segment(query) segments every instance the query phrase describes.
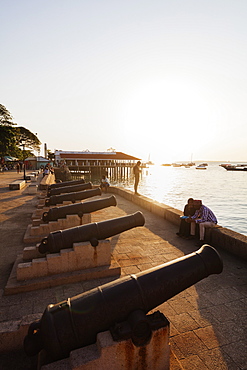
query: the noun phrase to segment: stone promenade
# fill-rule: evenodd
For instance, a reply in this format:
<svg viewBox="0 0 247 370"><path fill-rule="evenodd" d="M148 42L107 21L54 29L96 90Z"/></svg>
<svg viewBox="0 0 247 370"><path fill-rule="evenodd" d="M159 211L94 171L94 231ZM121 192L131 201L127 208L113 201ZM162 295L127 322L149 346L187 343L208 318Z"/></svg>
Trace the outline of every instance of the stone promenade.
<svg viewBox="0 0 247 370"><path fill-rule="evenodd" d="M170 322L171 370L185 369L190 370L247 370L247 269L246 262L218 249L224 264L224 271L219 275L213 275L203 280L169 300L157 308L167 317ZM0 174L0 292L1 296L0 305L0 321L1 327L19 322L28 315L41 316L46 306L51 303L56 303L107 282L112 278L99 279L93 281L64 285L52 288L6 296L3 293L17 255L24 249L23 238L37 202L37 195L29 195L27 189L17 190L9 190L9 183L24 175L9 171ZM194 241L180 239L176 235L177 227L163 219L115 194L117 201L117 207L111 207L92 213L92 223L131 214L137 211L143 212L146 221L144 227L138 227L111 238L112 253L121 267L121 275L134 274L198 250ZM29 360L21 349L12 353L0 354L0 370L32 369ZM109 196L111 193L102 195L102 197ZM3 345L0 341L0 352Z"/></svg>

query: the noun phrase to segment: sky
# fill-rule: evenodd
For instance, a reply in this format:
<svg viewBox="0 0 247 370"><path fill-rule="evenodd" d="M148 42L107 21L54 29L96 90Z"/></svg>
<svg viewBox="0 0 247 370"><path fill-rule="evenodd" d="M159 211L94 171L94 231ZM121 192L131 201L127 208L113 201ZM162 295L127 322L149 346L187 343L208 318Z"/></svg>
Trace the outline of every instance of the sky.
<svg viewBox="0 0 247 370"><path fill-rule="evenodd" d="M49 0L0 0L1 15L0 30L0 82L0 102L9 110L18 126L23 126L36 134L42 143L40 155L44 154L44 143L50 150L95 151L106 151L110 148L138 157L143 161L150 159L156 163L197 160L236 161L247 161L247 4L245 0Z"/></svg>

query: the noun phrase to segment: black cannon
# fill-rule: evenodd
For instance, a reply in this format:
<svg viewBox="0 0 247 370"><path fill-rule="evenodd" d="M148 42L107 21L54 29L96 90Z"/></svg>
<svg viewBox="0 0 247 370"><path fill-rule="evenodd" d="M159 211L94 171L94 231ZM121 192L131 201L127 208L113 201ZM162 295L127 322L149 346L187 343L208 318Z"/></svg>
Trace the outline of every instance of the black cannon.
<svg viewBox="0 0 247 370"><path fill-rule="evenodd" d="M48 190L60 187L63 187L68 186L81 184L85 183L85 180L83 179L79 179L81 180L74 180L70 181L60 182L53 184L52 184L48 186Z"/></svg>
<svg viewBox="0 0 247 370"><path fill-rule="evenodd" d="M77 214L81 218L84 214L94 212L101 209L112 206L116 206L117 203L114 195L111 196L107 198L99 199L98 199L81 203L77 203L64 206L57 207L51 208L48 212L44 212L42 216L42 218L44 222L55 221L59 219L64 218L68 215Z"/></svg>
<svg viewBox="0 0 247 370"><path fill-rule="evenodd" d="M72 201L70 202L74 203L77 201L89 198L97 195L101 195L101 191L100 187L95 189L83 190L81 191L69 193L61 194L57 195L53 195L48 198L45 199L45 206L48 207L53 205L62 204L64 200L65 201Z"/></svg>
<svg viewBox="0 0 247 370"><path fill-rule="evenodd" d="M40 321L31 324L27 335L24 341L24 348L27 355L33 356L43 349L49 359L49 362L68 357L71 350L95 343L97 334L110 329L115 326L121 328L120 323L127 321L134 330L133 335L144 336L144 341L150 337L150 330L142 315L139 320L139 312L147 313L189 287L212 274L220 274L223 269L223 263L217 251L208 245L204 245L198 251L134 275L127 276L111 282L56 304L51 304L47 306Z"/></svg>
<svg viewBox="0 0 247 370"><path fill-rule="evenodd" d="M93 189L91 188L93 187L91 182L86 183L68 186L51 189L48 190L47 195L49 197L55 195L59 195L59 194L76 192L89 189Z"/></svg>
<svg viewBox="0 0 247 370"><path fill-rule="evenodd" d="M48 236L44 238L38 248L40 253L47 253L45 252L56 253L62 249L73 248L73 243L89 241L94 248L98 245L99 241L115 235L135 227L144 225L145 221L144 217L142 213L139 211L131 215L116 218L96 223L92 223L74 227L68 229L51 232Z"/></svg>

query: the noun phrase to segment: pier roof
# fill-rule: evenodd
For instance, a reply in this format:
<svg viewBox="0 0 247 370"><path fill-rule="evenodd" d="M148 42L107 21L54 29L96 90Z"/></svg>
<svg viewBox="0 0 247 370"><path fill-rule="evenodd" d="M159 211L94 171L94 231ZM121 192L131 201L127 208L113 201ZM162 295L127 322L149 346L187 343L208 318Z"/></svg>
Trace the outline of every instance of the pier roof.
<svg viewBox="0 0 247 370"><path fill-rule="evenodd" d="M55 154L56 158L60 157L60 159L83 160L83 159L90 160L117 160L134 161L139 160L141 159L124 153L122 152L91 152L87 151L83 152L63 151L56 151Z"/></svg>

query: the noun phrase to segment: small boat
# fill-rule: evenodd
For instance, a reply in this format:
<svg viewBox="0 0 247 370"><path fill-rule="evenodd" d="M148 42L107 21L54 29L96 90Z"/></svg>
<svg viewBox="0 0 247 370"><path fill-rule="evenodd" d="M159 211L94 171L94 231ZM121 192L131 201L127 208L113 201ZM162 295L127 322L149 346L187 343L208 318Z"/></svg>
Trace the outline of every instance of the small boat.
<svg viewBox="0 0 247 370"><path fill-rule="evenodd" d="M207 164L206 166L204 162L203 164L198 164L200 165L196 166L196 169L201 169L206 170L207 168Z"/></svg>
<svg viewBox="0 0 247 370"><path fill-rule="evenodd" d="M247 165L226 165L228 166L222 166L228 171L247 171Z"/></svg>

